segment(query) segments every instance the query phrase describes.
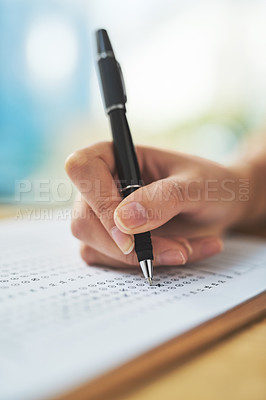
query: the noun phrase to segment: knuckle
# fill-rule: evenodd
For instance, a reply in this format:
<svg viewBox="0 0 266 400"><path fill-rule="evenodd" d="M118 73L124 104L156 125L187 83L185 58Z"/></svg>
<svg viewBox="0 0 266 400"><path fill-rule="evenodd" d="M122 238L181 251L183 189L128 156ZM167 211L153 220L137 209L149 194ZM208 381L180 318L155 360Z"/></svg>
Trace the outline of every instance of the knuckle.
<svg viewBox="0 0 266 400"><path fill-rule="evenodd" d="M74 237L78 238L79 240L82 236L82 222L81 218L74 218L76 219L72 219L71 226L71 231Z"/></svg>
<svg viewBox="0 0 266 400"><path fill-rule="evenodd" d="M94 152L94 157L96 157L100 160L107 164L112 172L113 174L115 171L115 163L113 149L113 144L114 143L105 141L106 142L99 142L91 146L91 151Z"/></svg>
<svg viewBox="0 0 266 400"><path fill-rule="evenodd" d="M95 263L95 257L94 250L93 250L84 244L81 244L80 251L80 255L83 260L88 264L92 264Z"/></svg>
<svg viewBox="0 0 266 400"><path fill-rule="evenodd" d="M80 247L80 255L83 260L86 261L87 257L87 247L83 242Z"/></svg>
<svg viewBox="0 0 266 400"><path fill-rule="evenodd" d="M100 220L102 220L113 219L114 207L114 203L111 197L107 195L101 195L100 197L95 200L94 209L97 216Z"/></svg>
<svg viewBox="0 0 266 400"><path fill-rule="evenodd" d="M95 151L91 149L86 149L82 150L78 150L68 156L65 162L65 169L70 178L75 177L78 172L83 169L85 165L87 166L95 156Z"/></svg>
<svg viewBox="0 0 266 400"><path fill-rule="evenodd" d="M181 204L184 202L185 198L185 190L184 185L177 181L173 179L172 179L170 180L169 181L169 196L171 200L173 207L179 209Z"/></svg>
<svg viewBox="0 0 266 400"><path fill-rule="evenodd" d="M103 159L106 155L108 157L109 154L113 156L113 143L110 141L102 141L104 142L99 142L91 146L92 152L93 150L98 157L103 157Z"/></svg>
<svg viewBox="0 0 266 400"><path fill-rule="evenodd" d="M71 226L71 231L74 237L75 237L80 240L84 240L88 243L91 242L92 237L93 233L93 220L89 220L88 218L85 218L82 216L75 218L72 219ZM90 227L89 229L87 228Z"/></svg>
<svg viewBox="0 0 266 400"><path fill-rule="evenodd" d="M84 225L84 221L87 221L90 217L90 209L87 204L84 200L82 196L79 194L78 195L75 202L74 208L72 214L71 229L73 236L81 240L84 234L85 227Z"/></svg>
<svg viewBox="0 0 266 400"><path fill-rule="evenodd" d="M80 163L80 158L81 160L80 153L82 152L78 151L73 152L75 153L70 154L67 158L65 162L65 169L68 175L71 176L72 176L73 172L74 171L79 167Z"/></svg>

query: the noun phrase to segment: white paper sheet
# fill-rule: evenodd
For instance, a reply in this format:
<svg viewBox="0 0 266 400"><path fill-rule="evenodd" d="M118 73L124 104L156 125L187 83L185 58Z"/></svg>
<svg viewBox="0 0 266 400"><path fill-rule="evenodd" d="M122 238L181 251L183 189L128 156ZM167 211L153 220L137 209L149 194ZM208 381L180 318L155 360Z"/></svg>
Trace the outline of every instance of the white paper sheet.
<svg viewBox="0 0 266 400"><path fill-rule="evenodd" d="M241 237L227 239L225 251L219 255L193 265L181 267L167 267L155 269L155 285L149 288L138 269L116 269L87 266L79 257L78 244L70 234L69 223L57 221L1 222L0 230L0 399L25 400L48 398L72 387L81 384L202 323L249 299L265 290L266 276L266 241Z"/></svg>

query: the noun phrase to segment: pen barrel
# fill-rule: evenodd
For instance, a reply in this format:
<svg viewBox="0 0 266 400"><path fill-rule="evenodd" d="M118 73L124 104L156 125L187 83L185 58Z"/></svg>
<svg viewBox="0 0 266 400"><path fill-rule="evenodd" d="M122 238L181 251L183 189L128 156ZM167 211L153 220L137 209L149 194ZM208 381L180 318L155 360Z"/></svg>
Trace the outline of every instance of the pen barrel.
<svg viewBox="0 0 266 400"><path fill-rule="evenodd" d="M110 112L109 115L113 139L114 152L116 163L116 167L118 175L120 182L121 189L124 189L129 186L136 185L143 186L143 182L142 182L138 163L130 131L125 113L125 111L121 109L117 109ZM123 193L124 197L125 197L132 192L130 190Z"/></svg>
<svg viewBox="0 0 266 400"><path fill-rule="evenodd" d="M114 151L116 162L116 166L121 188L122 189L121 193L124 198L139 189L139 186L143 186L143 182L142 182L138 163L130 131L124 110L117 109L110 112L109 115L113 139ZM153 251L150 231L134 235L135 243L135 250L139 262L146 260L153 260Z"/></svg>
<svg viewBox="0 0 266 400"><path fill-rule="evenodd" d="M98 63L98 70L100 77L100 86L102 90L102 96L106 110L115 105L120 105L120 106L125 104L126 100L125 90L123 84L123 80L120 67L115 58L113 57L106 57L99 60Z"/></svg>

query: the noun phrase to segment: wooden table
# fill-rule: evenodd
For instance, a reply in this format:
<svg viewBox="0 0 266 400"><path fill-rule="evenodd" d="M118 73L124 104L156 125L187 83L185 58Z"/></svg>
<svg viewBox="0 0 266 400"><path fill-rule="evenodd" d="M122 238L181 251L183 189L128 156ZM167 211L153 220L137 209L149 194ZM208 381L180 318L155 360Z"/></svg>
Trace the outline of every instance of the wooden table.
<svg viewBox="0 0 266 400"><path fill-rule="evenodd" d="M266 319L246 327L236 334L223 340L218 344L189 361L182 366L173 367L164 372L149 382L136 389L129 394L122 396L123 400L206 400L266 400Z"/></svg>
<svg viewBox="0 0 266 400"><path fill-rule="evenodd" d="M122 395L118 400L227 400L266 400L266 319L256 322L222 340L215 345L204 351L182 365L172 366L166 370L162 371L147 382L142 384L129 393ZM0 210L0 218L14 215L14 210L9 207L2 207ZM264 236L265 231L258 232Z"/></svg>

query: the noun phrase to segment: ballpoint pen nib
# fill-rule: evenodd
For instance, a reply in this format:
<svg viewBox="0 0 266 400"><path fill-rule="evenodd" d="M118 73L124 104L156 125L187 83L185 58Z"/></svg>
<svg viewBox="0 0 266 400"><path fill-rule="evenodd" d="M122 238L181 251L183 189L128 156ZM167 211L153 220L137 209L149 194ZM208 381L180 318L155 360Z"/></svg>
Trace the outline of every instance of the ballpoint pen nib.
<svg viewBox="0 0 266 400"><path fill-rule="evenodd" d="M150 285L152 284L153 270L152 260L149 259L147 260L140 261L140 266L142 270L144 276Z"/></svg>

